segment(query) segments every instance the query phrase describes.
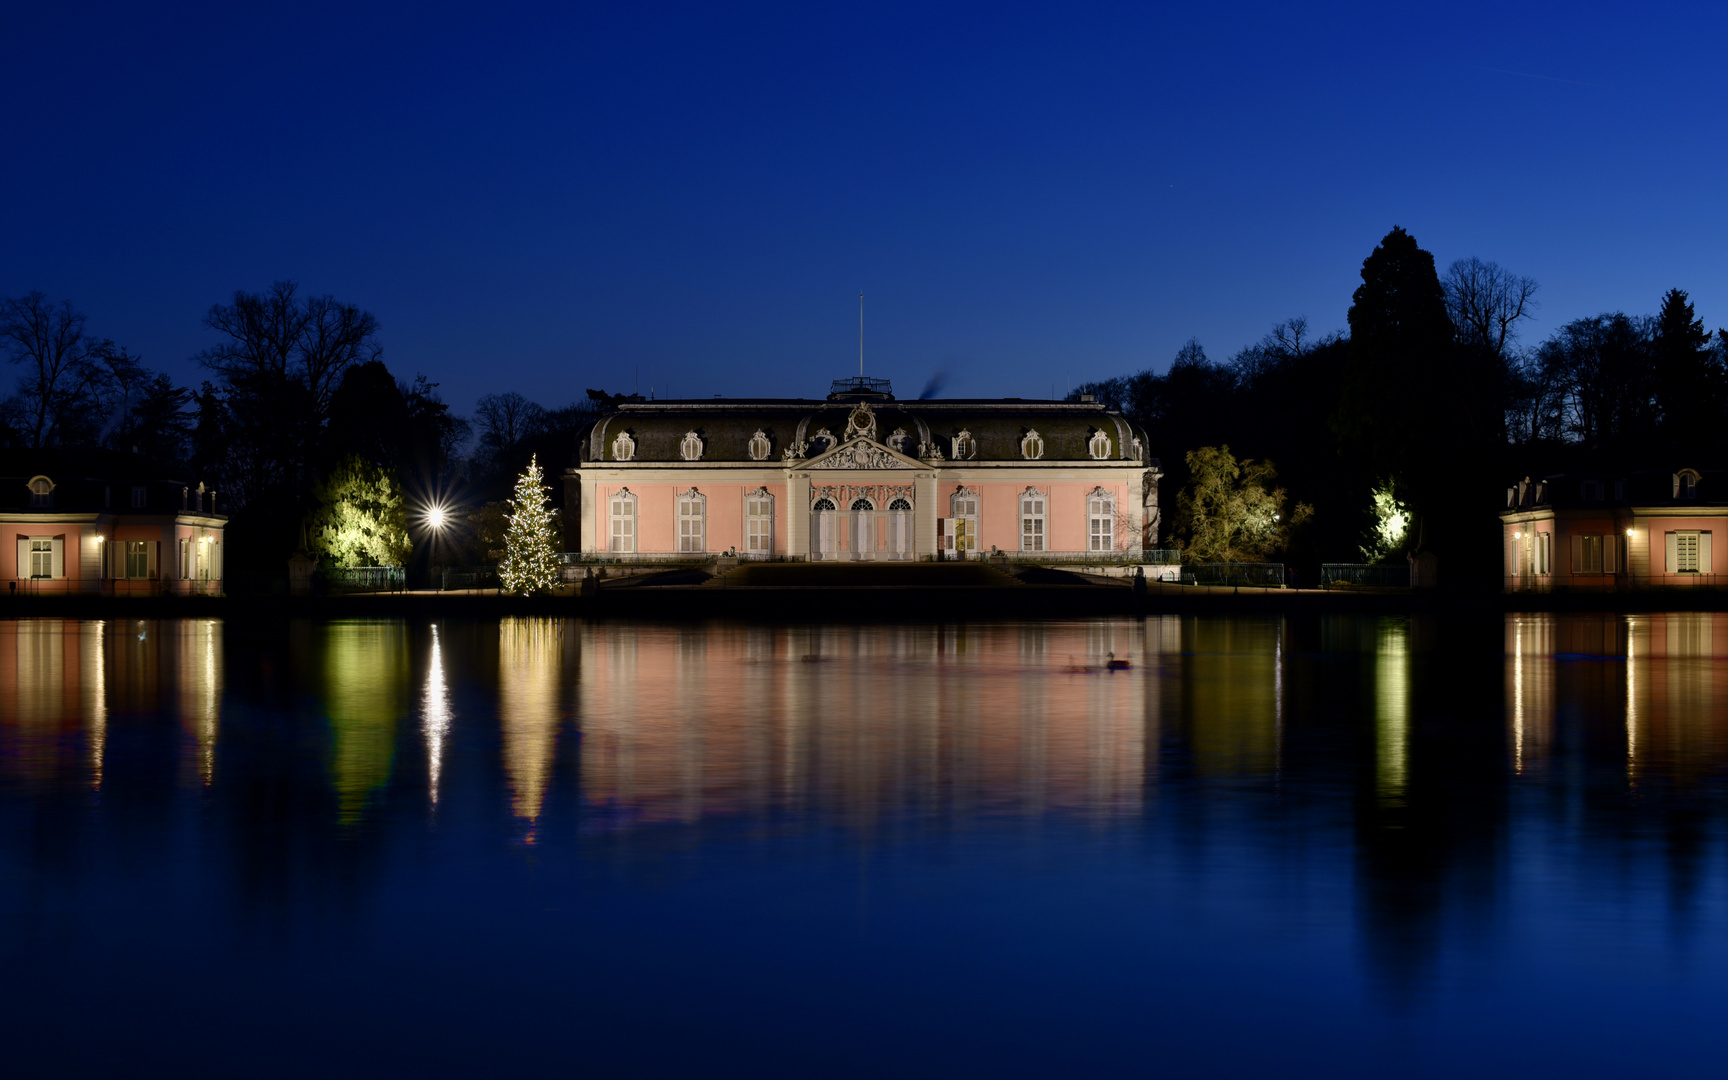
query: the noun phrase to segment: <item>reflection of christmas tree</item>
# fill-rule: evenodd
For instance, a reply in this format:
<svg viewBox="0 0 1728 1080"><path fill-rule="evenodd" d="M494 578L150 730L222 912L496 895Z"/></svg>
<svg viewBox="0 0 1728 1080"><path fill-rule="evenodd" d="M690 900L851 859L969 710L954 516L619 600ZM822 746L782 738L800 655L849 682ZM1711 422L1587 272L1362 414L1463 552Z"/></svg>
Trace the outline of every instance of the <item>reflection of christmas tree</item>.
<svg viewBox="0 0 1728 1080"><path fill-rule="evenodd" d="M500 582L505 591L524 595L551 591L559 577L555 558L557 551L552 525L556 512L550 506L549 491L543 484L543 475L535 456L518 480L507 517L508 525L505 535L505 556L499 567Z"/></svg>

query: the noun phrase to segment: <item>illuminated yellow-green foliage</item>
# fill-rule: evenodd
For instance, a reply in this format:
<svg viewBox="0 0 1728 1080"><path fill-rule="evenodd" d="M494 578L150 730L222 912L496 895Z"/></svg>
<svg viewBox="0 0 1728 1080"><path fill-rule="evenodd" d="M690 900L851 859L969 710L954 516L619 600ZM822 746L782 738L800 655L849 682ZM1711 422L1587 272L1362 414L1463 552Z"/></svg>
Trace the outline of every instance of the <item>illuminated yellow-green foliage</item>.
<svg viewBox="0 0 1728 1080"><path fill-rule="evenodd" d="M551 591L560 578L556 558L558 549L553 530L555 515L536 455L518 481L506 515L505 556L498 569L501 586L508 592L524 595Z"/></svg>
<svg viewBox="0 0 1728 1080"><path fill-rule="evenodd" d="M410 549L406 510L401 487L391 472L351 455L313 489L314 505L311 533L312 546L329 557L336 566L401 566L406 562Z"/></svg>
<svg viewBox="0 0 1728 1080"><path fill-rule="evenodd" d="M1312 516L1312 508L1299 502L1293 512L1285 512L1286 494L1283 488L1274 486L1277 472L1271 461L1237 460L1227 446L1203 447L1185 455L1191 478L1189 485L1178 494L1176 532L1187 560L1203 562L1262 561L1287 546L1291 529Z"/></svg>
<svg viewBox="0 0 1728 1080"><path fill-rule="evenodd" d="M1410 507L1397 499L1390 487L1376 489L1372 494L1375 523L1370 530L1369 541L1361 550L1363 558L1369 562L1379 562L1397 555L1404 551L1409 535L1411 516Z"/></svg>

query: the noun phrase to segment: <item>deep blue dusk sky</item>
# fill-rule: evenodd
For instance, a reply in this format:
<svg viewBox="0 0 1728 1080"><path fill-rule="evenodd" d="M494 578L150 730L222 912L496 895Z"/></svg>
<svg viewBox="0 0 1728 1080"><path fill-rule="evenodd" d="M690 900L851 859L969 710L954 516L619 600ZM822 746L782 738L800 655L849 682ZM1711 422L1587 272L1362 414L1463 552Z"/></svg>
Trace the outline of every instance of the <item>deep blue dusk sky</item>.
<svg viewBox="0 0 1728 1080"><path fill-rule="evenodd" d="M948 395L1045 395L1068 382L1166 365L1190 335L1220 361L1285 317L1304 313L1318 330L1342 328L1361 262L1392 224L1404 225L1441 263L1476 254L1538 279L1542 309L1526 340L1598 310L1654 311L1667 287L1687 288L1711 329L1728 323L1728 183L1722 6L1451 5L1308 8L1304 5L771 7L371 6L12 6L3 17L0 292L71 298L106 335L185 382L202 378L188 358L209 342L200 320L211 304L286 276L378 314L387 363L399 375L430 374L459 412L487 391L513 389L555 406L594 386L670 389L674 395L815 395L856 368L858 290L867 293L867 366L907 396L944 368Z"/></svg>

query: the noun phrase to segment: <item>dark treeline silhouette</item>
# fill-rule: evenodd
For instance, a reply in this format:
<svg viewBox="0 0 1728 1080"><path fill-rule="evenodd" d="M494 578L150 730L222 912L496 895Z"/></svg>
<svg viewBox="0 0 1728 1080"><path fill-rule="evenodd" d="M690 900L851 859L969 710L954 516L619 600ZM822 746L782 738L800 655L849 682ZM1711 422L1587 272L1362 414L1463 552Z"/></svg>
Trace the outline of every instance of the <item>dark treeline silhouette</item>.
<svg viewBox="0 0 1728 1080"><path fill-rule="evenodd" d="M1314 512L1292 527L1281 557L1311 576L1319 562L1401 557L1423 549L1441 556L1444 584L1486 586L1499 580L1496 510L1504 484L1518 476L1597 468L1708 466L1723 460L1728 389L1728 330L1709 335L1683 290L1670 290L1654 317L1610 312L1572 321L1532 348L1518 334L1535 307L1536 283L1480 258L1458 259L1441 276L1432 255L1395 227L1365 259L1344 332L1318 332L1298 316L1221 363L1191 339L1162 374L1149 369L1079 387L1144 425L1166 470L1163 504L1173 508L1188 481L1186 455L1203 447L1229 447L1236 458L1275 462L1278 485ZM196 389L178 386L111 340L91 334L81 311L38 293L0 301L0 343L18 379L0 402L0 446L105 449L141 454L166 472L215 488L231 522L230 576L280 577L311 510L311 491L338 463L356 456L395 475L415 507L441 501L460 510L440 553L420 558L489 563L502 501L532 454L557 473L597 414L621 398L596 390L563 407L547 407L514 390L480 398L472 421L452 415L425 374L401 379L384 365L377 318L363 308L282 281L261 293L238 292L204 316L214 341L195 358L211 377ZM1409 526L1387 543L1386 516L1395 506ZM1180 544L1185 523L1173 514L1162 540Z"/></svg>
<svg viewBox="0 0 1728 1080"><path fill-rule="evenodd" d="M1364 261L1344 333L1315 333L1304 318L1289 319L1224 363L1213 362L1196 339L1185 344L1163 374L1151 370L1083 385L1070 395L1092 394L1143 423L1166 470L1165 506L1189 483L1185 455L1199 447L1228 445L1237 456L1272 460L1291 499L1310 504L1315 514L1293 532L1283 558L1311 575L1323 561L1352 561L1374 546L1377 490L1408 508L1409 526L1399 546L1376 554L1395 559L1426 549L1441 557L1443 584L1492 587L1500 575L1496 511L1506 483L1517 476L1602 468L1670 467L1716 463L1725 456L1723 417L1728 401L1728 330L1709 336L1683 290L1670 290L1655 318L1609 313L1570 322L1532 349L1523 347L1518 331L1535 309L1536 282L1478 258L1459 259L1441 276L1430 253L1402 228L1394 228ZM1184 525L1178 516L1169 523L1180 544Z"/></svg>

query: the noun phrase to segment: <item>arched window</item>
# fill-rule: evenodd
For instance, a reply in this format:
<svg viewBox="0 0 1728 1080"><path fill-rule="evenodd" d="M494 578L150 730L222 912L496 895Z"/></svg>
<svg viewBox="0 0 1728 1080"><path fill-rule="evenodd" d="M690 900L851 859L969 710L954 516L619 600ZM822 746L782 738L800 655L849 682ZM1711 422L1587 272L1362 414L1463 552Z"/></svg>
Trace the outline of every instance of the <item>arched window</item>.
<svg viewBox="0 0 1728 1080"><path fill-rule="evenodd" d="M895 451L903 454L907 452L907 445L909 441L908 433L898 427L888 438L887 443Z"/></svg>
<svg viewBox="0 0 1728 1080"><path fill-rule="evenodd" d="M820 497L812 504L809 550L816 559L834 558L838 548L836 529L837 520L836 503L828 497Z"/></svg>
<svg viewBox="0 0 1728 1080"><path fill-rule="evenodd" d="M751 460L760 461L767 459L771 451L771 443L765 432L759 429L752 436L747 445L748 454Z"/></svg>
<svg viewBox="0 0 1728 1080"><path fill-rule="evenodd" d="M626 432L620 432L612 442L612 455L614 460L621 461L628 461L633 460L636 447L634 439Z"/></svg>
<svg viewBox="0 0 1728 1080"><path fill-rule="evenodd" d="M836 504L830 499L824 497L819 499L812 505L812 510L816 512L832 512L836 510Z"/></svg>
<svg viewBox="0 0 1728 1080"><path fill-rule="evenodd" d="M680 453L683 460L690 461L696 461L701 459L703 452L703 441L695 431L689 431L683 437L680 444Z"/></svg>
<svg viewBox="0 0 1728 1080"><path fill-rule="evenodd" d="M854 512L872 512L875 508L869 499L865 498L857 498L851 505L850 509Z"/></svg>
<svg viewBox="0 0 1728 1080"><path fill-rule="evenodd" d="M679 553L700 553L705 551L705 496L693 488L677 496Z"/></svg>
<svg viewBox="0 0 1728 1080"><path fill-rule="evenodd" d="M1020 497L1021 551L1042 552L1046 550L1046 495L1029 487Z"/></svg>
<svg viewBox="0 0 1728 1080"><path fill-rule="evenodd" d="M952 439L952 456L954 460L969 460L975 458L977 450L976 441L969 430L963 429Z"/></svg>
<svg viewBox="0 0 1728 1080"><path fill-rule="evenodd" d="M1110 453L1110 441L1108 435L1102 430L1097 430L1091 438L1088 445L1089 454L1094 459L1104 460L1108 458Z"/></svg>
<svg viewBox="0 0 1728 1080"><path fill-rule="evenodd" d="M55 486L51 480L45 476L36 476L27 484L30 492L30 507L47 507L52 505L53 499L52 493Z"/></svg>
<svg viewBox="0 0 1728 1080"><path fill-rule="evenodd" d="M896 497L889 503L887 523L887 547L888 557L893 560L909 560L913 558L912 526L912 506L909 500L903 497Z"/></svg>
<svg viewBox="0 0 1728 1080"><path fill-rule="evenodd" d="M825 452L833 448L836 444L836 439L828 429L822 428L810 439L810 453L813 455Z"/></svg>
<svg viewBox="0 0 1728 1080"><path fill-rule="evenodd" d="M1087 496L1088 550L1095 552L1113 551L1115 547L1115 509L1113 495L1101 488L1096 488Z"/></svg>
<svg viewBox="0 0 1728 1080"><path fill-rule="evenodd" d="M608 498L609 540L608 550L613 553L636 553L637 521L637 496L624 487Z"/></svg>
<svg viewBox="0 0 1728 1080"><path fill-rule="evenodd" d="M773 497L764 487L746 495L746 552L765 556L773 553Z"/></svg>
<svg viewBox="0 0 1728 1080"><path fill-rule="evenodd" d="M1693 500L1697 498L1697 487L1700 475L1697 471L1690 469L1683 469L1674 474L1674 499Z"/></svg>
<svg viewBox="0 0 1728 1080"><path fill-rule="evenodd" d="M1022 440L1021 445L1023 457L1029 460L1040 460L1045 450L1044 441L1039 433L1035 430L1029 430Z"/></svg>
<svg viewBox="0 0 1728 1080"><path fill-rule="evenodd" d="M949 542L946 546L957 552L977 550L978 521L980 502L978 494L970 489L962 488L951 496L951 516Z"/></svg>

